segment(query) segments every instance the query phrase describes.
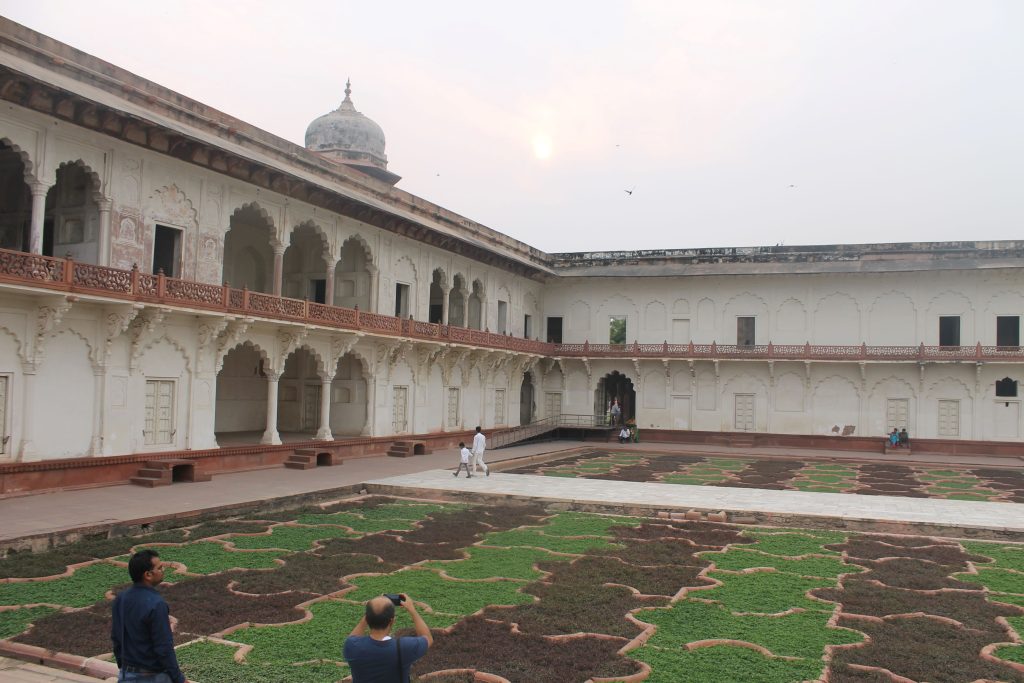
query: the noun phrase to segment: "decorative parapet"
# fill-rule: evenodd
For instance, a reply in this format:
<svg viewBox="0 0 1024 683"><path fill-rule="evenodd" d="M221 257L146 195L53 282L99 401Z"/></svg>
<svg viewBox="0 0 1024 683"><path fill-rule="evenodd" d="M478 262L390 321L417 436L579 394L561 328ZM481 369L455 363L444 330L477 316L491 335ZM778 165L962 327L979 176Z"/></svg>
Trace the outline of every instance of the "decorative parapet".
<svg viewBox="0 0 1024 683"><path fill-rule="evenodd" d="M831 345L751 345L637 343L620 345L602 344L555 344L467 328L419 321L239 289L142 273L136 268L126 270L80 263L76 261L0 249L0 282L63 292L89 294L120 300L171 307L198 308L234 315L280 320L387 336L481 347L554 358L576 358L586 361L603 358L647 359L872 362L990 362L1011 363L1024 362L1024 348L992 346L903 346Z"/></svg>

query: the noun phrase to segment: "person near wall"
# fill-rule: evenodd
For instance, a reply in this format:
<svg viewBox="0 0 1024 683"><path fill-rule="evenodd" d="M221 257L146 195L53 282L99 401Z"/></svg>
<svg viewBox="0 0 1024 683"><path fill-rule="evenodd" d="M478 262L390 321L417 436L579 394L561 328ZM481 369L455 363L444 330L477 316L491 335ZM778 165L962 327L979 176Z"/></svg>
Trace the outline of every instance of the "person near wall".
<svg viewBox="0 0 1024 683"><path fill-rule="evenodd" d="M468 479L472 477L470 469L471 451L466 447L464 442L459 442L460 452L460 463L458 468L454 474L456 478L462 470L465 469Z"/></svg>
<svg viewBox="0 0 1024 683"><path fill-rule="evenodd" d="M482 466L484 470L485 475L489 477L489 468L484 461L484 455L486 448L486 438L483 434L480 426L477 426L475 435L473 439L473 446L472 450L473 460L473 472L478 472L478 466Z"/></svg>
<svg viewBox="0 0 1024 683"><path fill-rule="evenodd" d="M111 636L114 656L119 670L118 683L185 683L186 679L180 669L176 659L167 603L155 589L164 579L164 566L156 551L146 549L135 553L129 560L128 569L133 585L117 595L113 603Z"/></svg>
<svg viewBox="0 0 1024 683"><path fill-rule="evenodd" d="M907 431L906 427L903 427L899 433L899 446L903 448L909 448L909 435Z"/></svg>
<svg viewBox="0 0 1024 683"><path fill-rule="evenodd" d="M613 426L620 424L620 419L622 411L617 398L614 398L610 409L612 420Z"/></svg>
<svg viewBox="0 0 1024 683"><path fill-rule="evenodd" d="M888 445L893 448L898 447L899 443L899 434L896 428L894 427L891 432L888 436Z"/></svg>

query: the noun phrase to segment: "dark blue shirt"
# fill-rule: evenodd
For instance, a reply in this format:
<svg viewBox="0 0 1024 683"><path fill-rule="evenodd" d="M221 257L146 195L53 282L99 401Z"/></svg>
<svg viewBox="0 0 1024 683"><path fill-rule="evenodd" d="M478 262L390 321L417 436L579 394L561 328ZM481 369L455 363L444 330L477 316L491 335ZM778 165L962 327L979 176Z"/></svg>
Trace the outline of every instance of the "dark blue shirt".
<svg viewBox="0 0 1024 683"><path fill-rule="evenodd" d="M169 607L163 598L155 589L144 584L135 584L116 596L112 608L112 627L111 634L114 655L119 667L132 666L150 671L167 673L175 683L184 683L186 679L180 670L176 659L169 619Z"/></svg>
<svg viewBox="0 0 1024 683"><path fill-rule="evenodd" d="M353 683L409 683L409 671L412 664L427 652L428 643L425 637L404 637L400 639L402 659L402 677L398 677L398 654L394 638L382 641L376 640L369 636L348 636L344 646L344 658L351 668Z"/></svg>

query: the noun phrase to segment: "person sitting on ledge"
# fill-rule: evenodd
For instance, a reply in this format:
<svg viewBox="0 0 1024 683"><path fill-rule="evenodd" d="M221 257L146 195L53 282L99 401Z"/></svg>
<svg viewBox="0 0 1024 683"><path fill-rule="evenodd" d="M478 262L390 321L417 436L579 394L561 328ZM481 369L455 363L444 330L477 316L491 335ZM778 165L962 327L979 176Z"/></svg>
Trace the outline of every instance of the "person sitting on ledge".
<svg viewBox="0 0 1024 683"><path fill-rule="evenodd" d="M897 429L894 427L891 432L888 436L888 446L892 448L898 447L899 443L899 435Z"/></svg>
<svg viewBox="0 0 1024 683"><path fill-rule="evenodd" d="M631 437L630 431L628 427L623 426L619 434L618 439L620 444L626 443L630 441Z"/></svg>
<svg viewBox="0 0 1024 683"><path fill-rule="evenodd" d="M904 426L899 433L899 446L903 448L909 448L909 434Z"/></svg>

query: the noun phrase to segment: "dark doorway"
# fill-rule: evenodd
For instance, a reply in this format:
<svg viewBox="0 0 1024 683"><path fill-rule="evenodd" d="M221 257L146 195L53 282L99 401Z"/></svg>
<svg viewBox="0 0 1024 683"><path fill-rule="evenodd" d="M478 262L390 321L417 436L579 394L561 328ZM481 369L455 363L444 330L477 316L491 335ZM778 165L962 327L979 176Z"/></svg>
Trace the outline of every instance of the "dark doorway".
<svg viewBox="0 0 1024 683"><path fill-rule="evenodd" d="M1002 346L1016 347L1020 346L1020 316L997 316L997 346Z"/></svg>
<svg viewBox="0 0 1024 683"><path fill-rule="evenodd" d="M563 336L562 334L563 322L563 317L547 317L547 342L552 343L561 344Z"/></svg>
<svg viewBox="0 0 1024 683"><path fill-rule="evenodd" d="M939 316L939 346L960 346L960 316Z"/></svg>
<svg viewBox="0 0 1024 683"><path fill-rule="evenodd" d="M523 376L520 395L520 424L525 425L533 421L534 409L534 388L530 373L526 372Z"/></svg>
<svg viewBox="0 0 1024 683"><path fill-rule="evenodd" d="M156 225L155 229L152 274L158 274L162 272L165 276L175 278L180 277L179 268L181 249L181 231L167 226Z"/></svg>
<svg viewBox="0 0 1024 683"><path fill-rule="evenodd" d="M623 422L636 419L636 393L632 381L626 376L617 371L613 371L599 380L595 395L595 415L609 415L613 399L617 399L621 408L621 418Z"/></svg>
<svg viewBox="0 0 1024 683"><path fill-rule="evenodd" d="M326 279L310 279L309 286L308 300L321 304L326 303Z"/></svg>

